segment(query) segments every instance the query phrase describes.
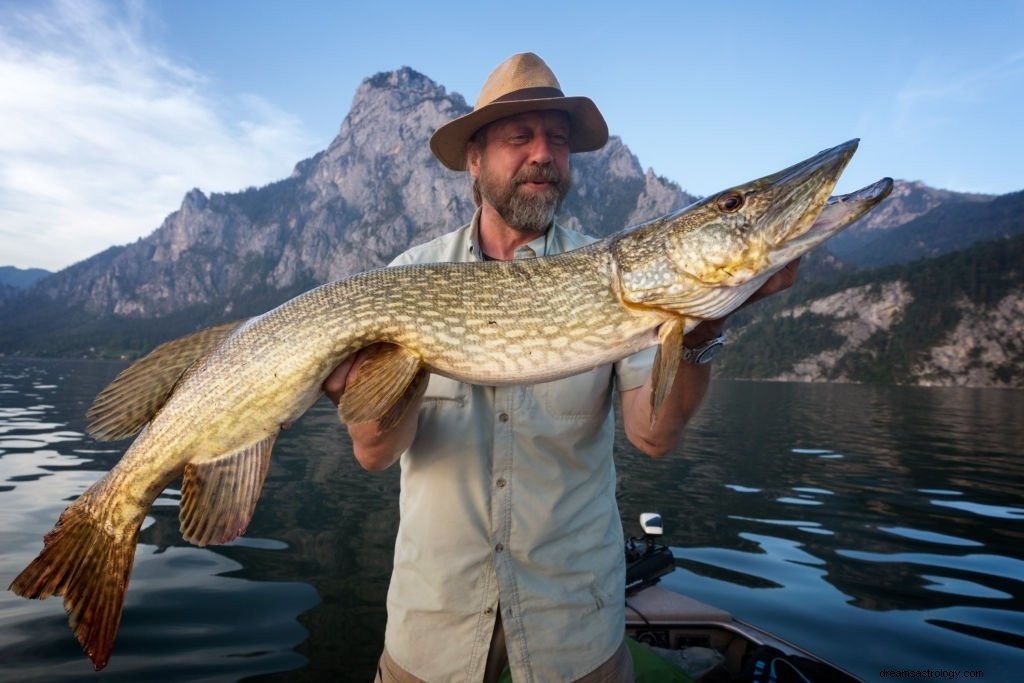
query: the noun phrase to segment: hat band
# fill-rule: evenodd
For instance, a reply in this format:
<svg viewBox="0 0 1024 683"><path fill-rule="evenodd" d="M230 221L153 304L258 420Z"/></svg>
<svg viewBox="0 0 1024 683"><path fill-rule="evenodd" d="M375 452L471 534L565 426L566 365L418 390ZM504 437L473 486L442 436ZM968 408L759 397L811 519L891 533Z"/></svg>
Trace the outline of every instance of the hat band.
<svg viewBox="0 0 1024 683"><path fill-rule="evenodd" d="M543 99L550 98L561 98L565 95L560 89L551 87L534 87L532 88L526 88L514 91L492 101L491 103L505 102L521 100Z"/></svg>

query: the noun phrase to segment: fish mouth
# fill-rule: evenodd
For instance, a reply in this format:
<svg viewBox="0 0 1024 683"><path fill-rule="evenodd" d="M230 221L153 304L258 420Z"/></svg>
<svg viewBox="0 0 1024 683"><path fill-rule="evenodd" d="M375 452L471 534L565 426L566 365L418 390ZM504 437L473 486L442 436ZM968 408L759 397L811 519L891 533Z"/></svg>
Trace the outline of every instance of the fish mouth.
<svg viewBox="0 0 1024 683"><path fill-rule="evenodd" d="M801 233L797 232L773 251L770 258L772 266L780 267L793 260L840 232L869 211L891 194L895 183L892 178L886 177L863 188L847 194L830 197L809 227Z"/></svg>
<svg viewBox="0 0 1024 683"><path fill-rule="evenodd" d="M860 139L853 139L834 147L822 151L814 156L755 182L754 201L761 194L767 204L754 229L769 252L773 252L803 235L811 228L819 214L823 211L839 178L858 147Z"/></svg>
<svg viewBox="0 0 1024 683"><path fill-rule="evenodd" d="M785 265L846 227L889 194L892 180L886 179L849 195L831 198L831 193L848 163L858 148L859 139L852 139L779 171L705 200L717 204L724 216L696 242L688 234L683 258L679 259L680 270L693 280L709 287L744 287L744 292L762 283ZM728 201L741 199L742 205L729 211ZM731 223L726 214L736 215L737 220Z"/></svg>

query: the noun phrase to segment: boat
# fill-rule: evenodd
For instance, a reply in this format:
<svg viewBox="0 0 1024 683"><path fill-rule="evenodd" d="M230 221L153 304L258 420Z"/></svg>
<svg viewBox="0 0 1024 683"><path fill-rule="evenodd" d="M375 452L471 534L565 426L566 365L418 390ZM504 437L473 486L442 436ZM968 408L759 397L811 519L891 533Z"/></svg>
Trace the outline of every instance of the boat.
<svg viewBox="0 0 1024 683"><path fill-rule="evenodd" d="M661 542L663 523L658 513L644 513L639 517L644 535L627 539L625 546L627 566L626 591L626 633L634 641L631 645L639 681L648 651L684 670L689 679L710 683L752 682L855 683L863 680L782 638L736 618L726 611L658 585L661 578L675 569L675 560L669 547ZM647 676L649 680L665 680L663 667L660 675Z"/></svg>

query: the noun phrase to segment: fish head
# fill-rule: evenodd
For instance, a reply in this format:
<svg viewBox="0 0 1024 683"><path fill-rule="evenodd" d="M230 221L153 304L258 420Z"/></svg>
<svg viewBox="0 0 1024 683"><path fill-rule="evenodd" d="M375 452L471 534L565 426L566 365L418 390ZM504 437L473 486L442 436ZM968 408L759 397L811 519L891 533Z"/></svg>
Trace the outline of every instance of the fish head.
<svg viewBox="0 0 1024 683"><path fill-rule="evenodd" d="M839 232L888 195L893 184L889 178L845 197L829 198L840 176L856 149L859 141L853 139L778 172L709 196L675 213L637 227L620 235L613 245L622 300L631 305L660 308L688 318L701 319L721 317L738 307L774 273L813 247Z"/></svg>

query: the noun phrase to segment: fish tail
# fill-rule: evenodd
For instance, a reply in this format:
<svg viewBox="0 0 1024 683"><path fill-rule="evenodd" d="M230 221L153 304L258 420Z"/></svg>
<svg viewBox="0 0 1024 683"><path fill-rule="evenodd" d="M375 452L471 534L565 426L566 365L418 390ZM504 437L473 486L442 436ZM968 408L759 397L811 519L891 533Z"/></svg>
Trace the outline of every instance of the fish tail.
<svg viewBox="0 0 1024 683"><path fill-rule="evenodd" d="M64 596L63 602L72 630L97 671L105 667L110 657L121 619L122 608L132 568L141 519L126 533L116 535L99 520L92 516L80 498L63 512L53 529L45 536L43 550L11 583L8 589L23 597L41 599L56 595Z"/></svg>

